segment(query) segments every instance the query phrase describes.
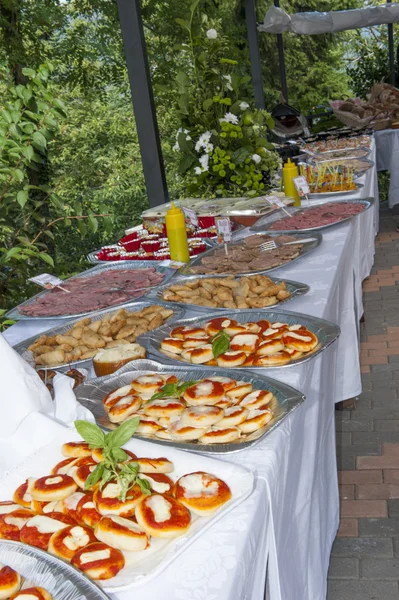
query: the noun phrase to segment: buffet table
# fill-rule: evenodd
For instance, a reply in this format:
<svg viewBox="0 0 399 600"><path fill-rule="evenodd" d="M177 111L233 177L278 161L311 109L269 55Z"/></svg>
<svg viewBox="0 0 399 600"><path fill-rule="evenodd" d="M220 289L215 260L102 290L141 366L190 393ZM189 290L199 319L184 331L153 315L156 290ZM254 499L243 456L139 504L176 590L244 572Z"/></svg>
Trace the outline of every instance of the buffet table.
<svg viewBox="0 0 399 600"><path fill-rule="evenodd" d="M387 170L390 174L389 201L389 207L391 208L397 204L399 204L399 173L397 167L399 159L399 130L388 129L386 130L378 131L374 133L377 150L377 159L376 163L377 171L382 171Z"/></svg>
<svg viewBox="0 0 399 600"><path fill-rule="evenodd" d="M378 192L375 169L371 169L365 176L361 197L376 196L376 202L369 210L345 223L325 230L322 244L307 257L273 272L274 276L297 280L311 285L309 293L290 302L286 309L333 321L341 326L341 338L317 357L297 367L269 369L266 374L297 388L306 395L306 402L286 419L284 423L255 447L230 455L227 459L250 468L257 476L254 493L189 547L182 557L156 578L144 584L114 595L115 599L126 600L141 596L149 600L156 600L161 596L171 600L263 600L265 593L266 564L268 571L268 600L326 600L327 574L331 548L338 527L339 509L335 448L334 403L357 395L361 390L359 360L358 321L362 313L361 282L372 266L378 210ZM55 325L55 321L20 322L7 330L5 336L12 344Z"/></svg>

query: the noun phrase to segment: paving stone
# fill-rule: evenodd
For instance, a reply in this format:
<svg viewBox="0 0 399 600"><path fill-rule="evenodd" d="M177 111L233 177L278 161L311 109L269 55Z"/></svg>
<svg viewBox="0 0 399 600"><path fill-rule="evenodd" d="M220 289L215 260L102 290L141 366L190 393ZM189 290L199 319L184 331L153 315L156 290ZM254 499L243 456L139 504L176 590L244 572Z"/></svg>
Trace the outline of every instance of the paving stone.
<svg viewBox="0 0 399 600"><path fill-rule="evenodd" d="M329 579L359 579L359 560L356 558L349 558L331 557L328 575Z"/></svg>
<svg viewBox="0 0 399 600"><path fill-rule="evenodd" d="M393 557L393 543L391 538L349 538L341 537L335 539L332 550L332 555L336 556L364 558L365 557L385 557L389 558Z"/></svg>
<svg viewBox="0 0 399 600"><path fill-rule="evenodd" d="M373 383L382 380L389 379L393 379L393 375L392 372L397 368L395 364L389 363L385 364L371 364L371 371L373 375L373 380L372 378ZM387 356L388 352L388 348L385 355Z"/></svg>
<svg viewBox="0 0 399 600"><path fill-rule="evenodd" d="M353 537L357 538L359 534L358 527L358 520L353 518L349 519L350 518L341 518L338 532L337 533L337 537L343 536L344 537Z"/></svg>
<svg viewBox="0 0 399 600"><path fill-rule="evenodd" d="M337 448L337 460L338 470L342 471L347 470L352 470L356 468L356 460L359 455L366 457L367 456L379 456L381 453L381 444L375 443L371 443L369 444L353 446L343 446Z"/></svg>
<svg viewBox="0 0 399 600"><path fill-rule="evenodd" d="M362 500L363 499L395 499L399 498L399 484L381 483L377 484L372 484L356 485L356 499ZM350 490L348 490L348 494L350 494ZM395 516L394 514L389 516Z"/></svg>
<svg viewBox="0 0 399 600"><path fill-rule="evenodd" d="M341 484L374 484L383 482L382 471L374 470L369 471L365 470L361 471L357 470L338 471L338 482Z"/></svg>
<svg viewBox="0 0 399 600"><path fill-rule="evenodd" d="M340 421L336 422L336 431L352 431L354 432L359 431L373 431L373 423L372 418L367 419L361 418L363 417L357 418L356 417L350 420Z"/></svg>
<svg viewBox="0 0 399 600"><path fill-rule="evenodd" d="M389 517L399 517L399 499L392 499L388 500L388 513ZM398 578L399 580L399 576L398 574Z"/></svg>
<svg viewBox="0 0 399 600"><path fill-rule="evenodd" d="M377 443L390 442L399 442L399 432L353 432L351 436L352 438L352 445L356 446L358 444L364 445Z"/></svg>
<svg viewBox="0 0 399 600"><path fill-rule="evenodd" d="M399 470L386 470L384 471L383 472L383 477L384 483L386 483L399 484Z"/></svg>
<svg viewBox="0 0 399 600"><path fill-rule="evenodd" d="M340 507L340 514L344 517L350 518L379 517L387 517L387 502L384 500L341 500Z"/></svg>
<svg viewBox="0 0 399 600"><path fill-rule="evenodd" d="M399 559L391 558L393 559L374 559L366 558L361 561L361 578L364 579L398 580L399 576Z"/></svg>
<svg viewBox="0 0 399 600"><path fill-rule="evenodd" d="M394 557L399 557L399 537L393 537Z"/></svg>
<svg viewBox="0 0 399 600"><path fill-rule="evenodd" d="M399 420L380 420L376 419L374 422L374 427L375 431L388 432L399 432Z"/></svg>
<svg viewBox="0 0 399 600"><path fill-rule="evenodd" d="M343 432L340 431L336 432L336 443L337 447L340 446L350 446L352 442L352 433L350 432Z"/></svg>
<svg viewBox="0 0 399 600"><path fill-rule="evenodd" d="M390 581L386 582L376 581L348 581L333 580L329 581L327 600L398 600L398 586L396 582Z"/></svg>
<svg viewBox="0 0 399 600"><path fill-rule="evenodd" d="M399 518L365 518L363 519L359 519L359 535L362 537L391 537L399 535Z"/></svg>

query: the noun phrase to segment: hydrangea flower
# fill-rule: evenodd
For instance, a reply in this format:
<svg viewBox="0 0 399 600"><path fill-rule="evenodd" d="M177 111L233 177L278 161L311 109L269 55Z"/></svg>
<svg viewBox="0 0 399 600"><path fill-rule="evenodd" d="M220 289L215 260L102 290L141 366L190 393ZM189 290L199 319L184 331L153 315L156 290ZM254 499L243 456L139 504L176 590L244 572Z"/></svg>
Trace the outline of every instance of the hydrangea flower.
<svg viewBox="0 0 399 600"><path fill-rule="evenodd" d="M213 28L210 28L206 33L208 39L216 39L218 35L217 31Z"/></svg>

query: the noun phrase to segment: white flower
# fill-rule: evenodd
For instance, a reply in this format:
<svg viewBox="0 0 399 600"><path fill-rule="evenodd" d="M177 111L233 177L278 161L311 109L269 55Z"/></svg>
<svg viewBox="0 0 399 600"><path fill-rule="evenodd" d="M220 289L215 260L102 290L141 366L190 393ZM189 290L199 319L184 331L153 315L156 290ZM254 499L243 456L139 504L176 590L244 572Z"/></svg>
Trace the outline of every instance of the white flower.
<svg viewBox="0 0 399 600"><path fill-rule="evenodd" d="M206 34L209 40L210 39L216 39L218 35L217 31L216 30L212 28L207 31Z"/></svg>
<svg viewBox="0 0 399 600"><path fill-rule="evenodd" d="M199 159L200 164L201 164L203 172L204 171L208 171L209 169L209 155L207 154L203 154Z"/></svg>
<svg viewBox="0 0 399 600"><path fill-rule="evenodd" d="M249 108L249 104L246 102L244 101L239 104L239 108L243 111Z"/></svg>
<svg viewBox="0 0 399 600"><path fill-rule="evenodd" d="M252 160L257 164L259 164L262 160L262 159L260 155L255 153L255 154L252 155Z"/></svg>
<svg viewBox="0 0 399 600"><path fill-rule="evenodd" d="M234 124L238 124L238 117L232 113L230 112L226 112L223 118L219 119L220 123L225 122L231 123Z"/></svg>
<svg viewBox="0 0 399 600"><path fill-rule="evenodd" d="M189 134L189 130L188 130L181 127L177 130L176 135L176 142L172 149L176 152L176 151L180 151L180 147L178 141L179 134L182 133L186 134L186 140L190 142L191 138Z"/></svg>
<svg viewBox="0 0 399 600"><path fill-rule="evenodd" d="M231 91L233 91L233 88L231 84L232 80L231 75L223 75L223 77L226 81L226 88Z"/></svg>
<svg viewBox="0 0 399 600"><path fill-rule="evenodd" d="M205 153L209 154L213 151L214 147L212 143L209 143L204 146Z"/></svg>
<svg viewBox="0 0 399 600"><path fill-rule="evenodd" d="M197 166L197 167L194 168L195 172L196 175L200 175L202 173L202 169L201 168Z"/></svg>
<svg viewBox="0 0 399 600"><path fill-rule="evenodd" d="M210 131L207 131L202 134L198 140L195 145L195 148L196 152L200 152L201 148L206 148L209 144L210 139L212 135ZM213 145L212 148L213 150Z"/></svg>

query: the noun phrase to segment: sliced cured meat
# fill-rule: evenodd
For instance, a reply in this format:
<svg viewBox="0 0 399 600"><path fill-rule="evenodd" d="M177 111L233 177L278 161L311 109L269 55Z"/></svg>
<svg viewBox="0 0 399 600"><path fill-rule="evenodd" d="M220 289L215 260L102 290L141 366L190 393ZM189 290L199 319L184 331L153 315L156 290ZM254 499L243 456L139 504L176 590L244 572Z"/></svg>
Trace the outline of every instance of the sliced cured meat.
<svg viewBox="0 0 399 600"><path fill-rule="evenodd" d="M339 222L349 217L359 214L365 210L365 205L355 202L335 202L328 203L301 211L297 212L293 217L286 217L274 222L270 228L272 230L293 230L310 229Z"/></svg>

